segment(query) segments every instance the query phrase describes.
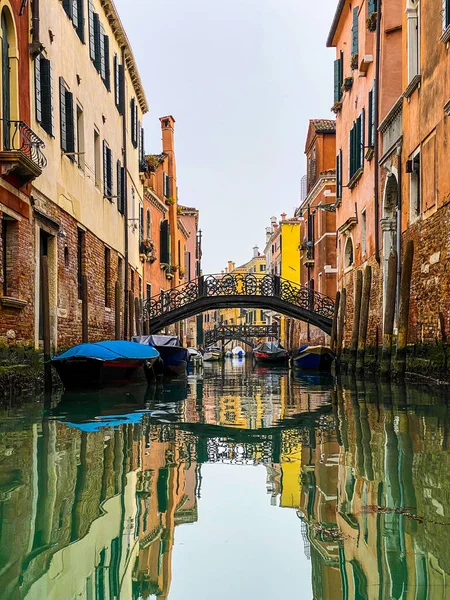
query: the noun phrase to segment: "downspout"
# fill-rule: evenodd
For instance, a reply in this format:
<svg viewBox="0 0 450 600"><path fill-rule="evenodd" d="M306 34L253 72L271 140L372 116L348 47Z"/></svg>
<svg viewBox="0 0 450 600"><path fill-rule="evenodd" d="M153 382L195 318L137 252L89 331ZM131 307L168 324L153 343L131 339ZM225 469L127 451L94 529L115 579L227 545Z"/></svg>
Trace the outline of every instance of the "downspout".
<svg viewBox="0 0 450 600"><path fill-rule="evenodd" d="M396 314L398 315L400 296L401 270L402 263L401 256L402 245L401 241L402 227L402 139L400 139L397 144L398 169L397 186L397 237L396 241L397 259L397 275L396 298Z"/></svg>
<svg viewBox="0 0 450 600"><path fill-rule="evenodd" d="M40 0L33 0L31 9L32 11L32 42L30 46L30 53L33 58L39 55L43 48L42 44L40 40Z"/></svg>
<svg viewBox="0 0 450 600"><path fill-rule="evenodd" d="M374 188L375 198L374 207L375 217L374 222L375 232L375 257L378 264L380 264L380 246L379 223L379 135L378 131L379 125L379 102L380 96L379 92L380 88L379 82L381 66L380 64L381 46L381 27L382 5L382 0L378 0L378 4L377 11L378 15L377 22L376 45L376 62L375 85L375 111L374 122L375 136L374 157L375 167Z"/></svg>
<svg viewBox="0 0 450 600"><path fill-rule="evenodd" d="M127 140L125 94L125 71L126 67L125 52L124 46L122 49L122 75L121 86L123 91L122 124L122 129L123 139L122 143L123 149L123 193L124 215L124 258L125 262L124 275L125 280L124 283L124 339L128 340L128 323L129 319L128 300L128 279L129 257L128 221L128 196L127 173Z"/></svg>

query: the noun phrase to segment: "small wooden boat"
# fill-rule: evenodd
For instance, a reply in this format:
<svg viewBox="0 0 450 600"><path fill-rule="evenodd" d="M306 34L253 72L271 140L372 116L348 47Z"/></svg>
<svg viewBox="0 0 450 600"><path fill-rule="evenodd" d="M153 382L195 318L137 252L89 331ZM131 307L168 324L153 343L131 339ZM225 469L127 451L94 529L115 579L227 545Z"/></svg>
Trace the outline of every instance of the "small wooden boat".
<svg viewBox="0 0 450 600"><path fill-rule="evenodd" d="M203 357L201 353L195 348L194 347L190 347L188 348L189 358L189 364L188 366L193 368L195 370L201 368L203 364Z"/></svg>
<svg viewBox="0 0 450 600"><path fill-rule="evenodd" d="M292 364L294 368L309 371L330 371L332 363L334 359L334 353L328 346L305 346L307 347L300 348L298 354L292 358Z"/></svg>
<svg viewBox="0 0 450 600"><path fill-rule="evenodd" d="M207 362L220 361L222 357L222 351L220 348L216 347L211 347L206 349L203 356L203 360Z"/></svg>
<svg viewBox="0 0 450 600"><path fill-rule="evenodd" d="M253 353L255 358L258 363L277 364L284 364L288 361L289 355L286 349L277 341L273 342L265 342L261 344L256 348L255 348Z"/></svg>
<svg viewBox="0 0 450 600"><path fill-rule="evenodd" d="M81 344L52 359L52 364L59 375L65 388L70 389L90 388L114 385L122 385L137 382L154 380L153 366L160 356L155 348L140 346L128 341L101 341L103 342Z"/></svg>
<svg viewBox="0 0 450 600"><path fill-rule="evenodd" d="M147 336L142 336L134 337L132 341L155 348L159 352L162 362L155 365L155 369L157 374L173 376L174 375L181 375L186 373L187 367L189 360L189 354L188 349L183 347L181 341L177 336L163 335L151 335Z"/></svg>

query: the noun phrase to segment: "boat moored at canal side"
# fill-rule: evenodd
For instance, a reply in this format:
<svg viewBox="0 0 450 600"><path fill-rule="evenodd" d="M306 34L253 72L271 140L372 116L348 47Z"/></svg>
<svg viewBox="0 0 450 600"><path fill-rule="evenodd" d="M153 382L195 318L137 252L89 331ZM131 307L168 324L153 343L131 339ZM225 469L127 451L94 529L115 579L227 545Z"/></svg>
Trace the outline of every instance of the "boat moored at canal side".
<svg viewBox="0 0 450 600"><path fill-rule="evenodd" d="M169 376L185 374L189 360L189 353L188 349L183 347L181 341L177 336L165 335L151 335L147 336L138 336L133 338L133 341L145 346L149 346L155 348L160 354L161 360L155 364L155 371L157 375L165 375Z"/></svg>
<svg viewBox="0 0 450 600"><path fill-rule="evenodd" d="M289 354L287 350L277 341L273 342L264 342L254 349L254 357L258 363L264 363L276 365L277 364L286 364L289 358Z"/></svg>
<svg viewBox="0 0 450 600"><path fill-rule="evenodd" d="M333 351L329 347L320 345L318 346L305 346L301 347L296 355L292 359L292 366L296 369L311 371L330 371L335 356Z"/></svg>

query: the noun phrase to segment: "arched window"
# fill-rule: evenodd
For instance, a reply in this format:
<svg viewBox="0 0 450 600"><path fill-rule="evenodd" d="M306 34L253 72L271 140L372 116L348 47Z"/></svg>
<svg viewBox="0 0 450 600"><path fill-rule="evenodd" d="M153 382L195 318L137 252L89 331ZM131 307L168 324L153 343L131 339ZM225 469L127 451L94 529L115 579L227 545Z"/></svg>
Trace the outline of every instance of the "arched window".
<svg viewBox="0 0 450 600"><path fill-rule="evenodd" d="M354 255L353 244L351 237L350 236L347 240L345 247L344 258L344 267L347 268L353 266L354 259Z"/></svg>
<svg viewBox="0 0 450 600"><path fill-rule="evenodd" d="M1 23L2 39L1 50L2 54L1 58L2 68L2 108L3 130L3 140L4 148L8 149L10 144L9 123L11 119L11 93L10 78L9 55L8 25L6 12L4 9L1 16Z"/></svg>
<svg viewBox="0 0 450 600"><path fill-rule="evenodd" d="M146 237L147 239L151 239L151 214L149 209L148 208L146 215Z"/></svg>

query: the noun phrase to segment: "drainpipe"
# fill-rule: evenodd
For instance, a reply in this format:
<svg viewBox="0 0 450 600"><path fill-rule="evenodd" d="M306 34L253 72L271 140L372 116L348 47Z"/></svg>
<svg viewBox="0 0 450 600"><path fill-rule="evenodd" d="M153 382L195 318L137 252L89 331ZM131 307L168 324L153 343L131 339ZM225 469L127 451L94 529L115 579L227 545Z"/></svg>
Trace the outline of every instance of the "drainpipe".
<svg viewBox="0 0 450 600"><path fill-rule="evenodd" d="M33 0L32 5L32 42L30 46L30 53L32 57L36 57L42 50L43 46L40 40L40 0Z"/></svg>
<svg viewBox="0 0 450 600"><path fill-rule="evenodd" d="M398 167L397 188L397 237L396 241L397 259L397 275L396 298L396 312L398 316L400 297L401 269L402 264L401 255L402 245L401 241L402 227L402 141L401 138L397 144Z"/></svg>
<svg viewBox="0 0 450 600"><path fill-rule="evenodd" d="M122 51L122 63L123 67L122 72L122 79L121 84L123 92L123 99L124 105L122 108L123 113L122 118L122 129L123 139L122 143L123 147L123 175L124 179L123 190L124 195L123 199L124 207L124 233L125 237L124 242L124 269L125 273L124 290L124 340L128 339L128 322L129 318L128 301L128 279L129 257L128 223L128 200L127 169L127 140L125 94L125 71L126 67L125 54L125 49L123 46Z"/></svg>
<svg viewBox="0 0 450 600"><path fill-rule="evenodd" d="M374 189L375 195L375 200L374 207L375 217L374 221L375 225L375 257L378 264L380 264L380 247L379 224L379 135L378 131L379 123L379 101L380 97L379 93L380 87L379 83L380 75L381 35L382 0L378 0L377 12L378 12L376 40L376 62L375 85L375 114L374 118L375 138L374 156L375 168Z"/></svg>

